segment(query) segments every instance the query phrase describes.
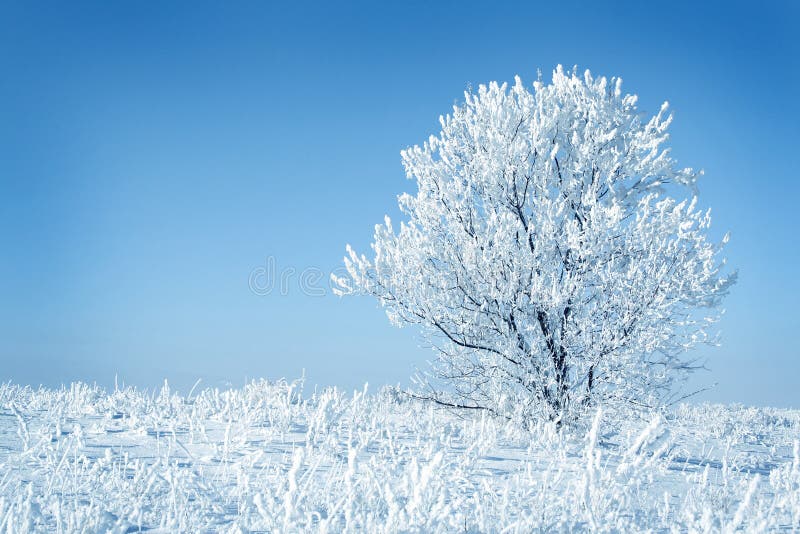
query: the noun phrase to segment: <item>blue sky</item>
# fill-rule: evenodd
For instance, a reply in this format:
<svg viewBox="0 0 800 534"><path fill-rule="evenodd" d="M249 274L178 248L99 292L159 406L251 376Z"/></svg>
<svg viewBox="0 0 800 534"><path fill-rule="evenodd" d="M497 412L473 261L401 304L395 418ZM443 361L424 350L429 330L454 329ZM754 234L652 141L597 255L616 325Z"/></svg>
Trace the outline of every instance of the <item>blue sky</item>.
<svg viewBox="0 0 800 534"><path fill-rule="evenodd" d="M401 168L399 151L438 131L438 115L448 112L467 86L521 76L530 84L540 68L547 78L557 63L625 79L624 89L639 94L641 109L652 113L667 99L674 110L673 154L681 165L705 169L699 201L713 210L717 235L730 231L729 262L740 270L740 281L726 302L722 348L696 350L711 370L692 380L692 386L720 384L701 399L800 407L798 331L797 157L798 151L798 8L784 3L547 3L290 3L3 2L0 15L0 379L52 386L78 379L113 385L113 379L153 387L166 378L184 390L201 377L206 385L241 384L246 377L298 377L304 368L309 382L355 388L363 384L402 383L432 356L410 329L393 329L375 302L367 298L336 299L327 289L327 273L340 265L346 242L367 252L374 224L386 213L396 217L396 194L414 189ZM265 268L295 271L284 291L265 292ZM307 295L298 278L305 269L305 285L326 289L326 296Z"/></svg>

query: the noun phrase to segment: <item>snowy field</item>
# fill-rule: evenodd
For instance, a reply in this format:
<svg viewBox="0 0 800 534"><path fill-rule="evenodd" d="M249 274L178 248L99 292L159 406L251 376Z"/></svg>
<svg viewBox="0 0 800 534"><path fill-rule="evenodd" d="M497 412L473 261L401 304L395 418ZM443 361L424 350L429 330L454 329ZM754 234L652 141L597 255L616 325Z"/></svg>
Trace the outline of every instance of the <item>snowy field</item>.
<svg viewBox="0 0 800 534"><path fill-rule="evenodd" d="M349 532L724 531L800 531L800 411L712 405L682 406L664 414L616 421L602 412L583 427L560 433L545 423L529 431L473 413L466 418L416 402L400 400L390 389L377 392L304 391L299 383L255 381L238 390L205 389L183 397L165 388L149 393L129 388L110 392L80 383L58 391L0 384L0 532Z"/></svg>

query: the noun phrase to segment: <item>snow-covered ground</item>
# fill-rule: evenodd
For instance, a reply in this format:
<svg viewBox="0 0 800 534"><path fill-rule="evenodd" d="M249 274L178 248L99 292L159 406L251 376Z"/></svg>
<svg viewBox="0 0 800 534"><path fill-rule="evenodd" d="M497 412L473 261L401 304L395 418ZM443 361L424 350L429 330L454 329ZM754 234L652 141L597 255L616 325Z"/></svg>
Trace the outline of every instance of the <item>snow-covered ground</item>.
<svg viewBox="0 0 800 534"><path fill-rule="evenodd" d="M474 413L465 418L421 403L401 400L390 391L344 393L334 390L311 393L297 383L255 381L238 390L206 389L183 397L165 388L152 394L128 388L111 392L81 383L58 391L0 384L0 532L255 532L397 532L660 531L800 531L800 411L712 405L682 406L658 416L613 418L602 411L584 427L560 433L546 423L528 431Z"/></svg>

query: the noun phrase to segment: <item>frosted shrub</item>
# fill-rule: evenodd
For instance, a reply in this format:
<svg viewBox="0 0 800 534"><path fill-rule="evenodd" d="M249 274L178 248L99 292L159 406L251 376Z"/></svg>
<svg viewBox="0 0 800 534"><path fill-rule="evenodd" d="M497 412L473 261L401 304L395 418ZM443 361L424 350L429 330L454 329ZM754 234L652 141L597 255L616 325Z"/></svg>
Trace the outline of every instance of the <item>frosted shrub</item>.
<svg viewBox="0 0 800 534"><path fill-rule="evenodd" d="M388 218L375 228L372 258L357 254L348 244L345 277L332 276L339 294L369 294L379 301L394 325L418 325L425 339L438 351L438 358L416 395L442 405L526 420L539 418L571 422L600 402L608 408L658 406L674 381L692 368L682 356L691 346L715 340L711 329L719 314L715 309L736 277L725 273L722 244L709 242L710 212L699 208L695 186L700 173L676 165L666 144L671 120L667 103L648 121L637 108L637 96L621 92L621 80L566 72L558 66L549 85L537 80L530 91L518 77L513 85L491 83L467 94L449 115L440 118L441 133L401 153L407 176L416 182L416 193L400 195L399 206L405 218L398 226Z"/></svg>

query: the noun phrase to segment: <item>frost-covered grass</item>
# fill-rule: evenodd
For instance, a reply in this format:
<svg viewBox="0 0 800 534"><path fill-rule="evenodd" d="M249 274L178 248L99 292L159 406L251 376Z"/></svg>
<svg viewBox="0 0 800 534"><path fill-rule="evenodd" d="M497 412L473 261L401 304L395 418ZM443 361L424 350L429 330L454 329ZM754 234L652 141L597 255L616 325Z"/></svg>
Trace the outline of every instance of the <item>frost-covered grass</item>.
<svg viewBox="0 0 800 534"><path fill-rule="evenodd" d="M800 531L800 411L712 405L682 406L668 413L615 419L601 411L585 427L559 432L546 423L529 430L474 413L462 417L427 405L401 399L390 390L349 394L331 389L311 394L298 383L255 381L238 390L207 389L185 397L166 388L153 394L129 388L109 392L83 383L56 390L0 384L0 532L157 532L291 532L308 531L391 532L671 531Z"/></svg>

